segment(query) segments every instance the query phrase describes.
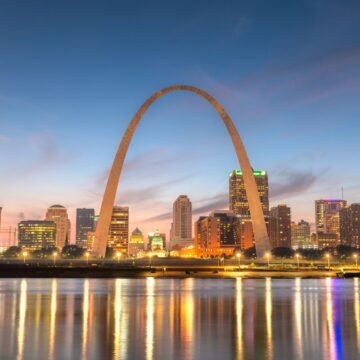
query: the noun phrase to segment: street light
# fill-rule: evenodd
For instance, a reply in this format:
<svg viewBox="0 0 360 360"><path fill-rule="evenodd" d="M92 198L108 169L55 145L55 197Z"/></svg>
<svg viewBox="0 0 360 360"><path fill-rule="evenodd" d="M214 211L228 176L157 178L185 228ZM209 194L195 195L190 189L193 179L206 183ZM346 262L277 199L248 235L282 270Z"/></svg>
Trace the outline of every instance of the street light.
<svg viewBox="0 0 360 360"><path fill-rule="evenodd" d="M267 259L268 263L268 269L270 266L270 256L271 256L269 252L268 251L265 255Z"/></svg>
<svg viewBox="0 0 360 360"><path fill-rule="evenodd" d="M56 266L56 262L57 252L53 252L53 258L54 266Z"/></svg>
<svg viewBox="0 0 360 360"><path fill-rule="evenodd" d="M238 265L240 271L240 264L241 258L241 254L239 251L236 255L238 259Z"/></svg>
<svg viewBox="0 0 360 360"><path fill-rule="evenodd" d="M26 260L26 256L29 254L25 251L21 254L23 255L23 261L25 265Z"/></svg>
<svg viewBox="0 0 360 360"><path fill-rule="evenodd" d="M150 252L148 253L149 261L149 268L151 268L152 264L151 260L153 255L152 252Z"/></svg>
<svg viewBox="0 0 360 360"><path fill-rule="evenodd" d="M121 252L117 252L116 254L117 258L117 262L119 265L119 261L121 256Z"/></svg>
<svg viewBox="0 0 360 360"><path fill-rule="evenodd" d="M324 256L326 256L328 263L328 268L330 271L330 254L328 253Z"/></svg>
<svg viewBox="0 0 360 360"><path fill-rule="evenodd" d="M300 255L297 253L296 252L295 256L297 260L297 267L299 270L299 259Z"/></svg>
<svg viewBox="0 0 360 360"><path fill-rule="evenodd" d="M90 253L88 252L86 252L87 266L88 264Z"/></svg>
<svg viewBox="0 0 360 360"><path fill-rule="evenodd" d="M358 266L358 256L359 255L355 254L353 256L355 260L356 265L356 269Z"/></svg>

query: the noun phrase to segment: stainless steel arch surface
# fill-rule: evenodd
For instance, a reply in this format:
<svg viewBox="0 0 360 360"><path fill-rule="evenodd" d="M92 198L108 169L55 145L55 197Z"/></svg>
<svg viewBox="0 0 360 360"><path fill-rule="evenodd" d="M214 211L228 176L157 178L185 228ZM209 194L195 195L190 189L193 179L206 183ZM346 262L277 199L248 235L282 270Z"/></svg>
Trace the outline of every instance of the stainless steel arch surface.
<svg viewBox="0 0 360 360"><path fill-rule="evenodd" d="M204 91L194 86L182 85L175 85L164 88L155 93L144 102L132 119L125 132L116 154L109 176L101 205L100 214L95 233L95 238L93 246L93 255L98 256L105 256L107 242L110 223L119 180L127 151L131 140L139 122L146 111L157 99L166 94L175 91L189 91L199 95L208 101L215 109L222 119L232 140L242 172L252 220L257 256L262 258L270 249L270 245L260 199L252 169L245 148L233 122L228 114L216 99Z"/></svg>

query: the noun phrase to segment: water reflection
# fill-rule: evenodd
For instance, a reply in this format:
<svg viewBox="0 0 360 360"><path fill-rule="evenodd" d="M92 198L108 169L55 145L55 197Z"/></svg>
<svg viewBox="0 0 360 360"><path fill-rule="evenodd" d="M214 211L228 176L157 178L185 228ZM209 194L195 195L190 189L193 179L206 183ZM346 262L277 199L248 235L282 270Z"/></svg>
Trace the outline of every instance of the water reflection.
<svg viewBox="0 0 360 360"><path fill-rule="evenodd" d="M280 280L274 279L183 279L149 279L128 279L104 280L98 279L46 280L18 280L0 279L0 359L7 359L132 359L263 359L267 360L276 359L360 359L360 306L359 279L350 280L330 279L321 280L309 279Z"/></svg>

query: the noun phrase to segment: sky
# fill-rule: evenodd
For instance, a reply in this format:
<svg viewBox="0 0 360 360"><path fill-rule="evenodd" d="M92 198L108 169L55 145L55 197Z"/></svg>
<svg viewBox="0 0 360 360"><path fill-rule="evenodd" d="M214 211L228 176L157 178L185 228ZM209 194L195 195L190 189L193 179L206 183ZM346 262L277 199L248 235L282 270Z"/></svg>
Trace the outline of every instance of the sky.
<svg viewBox="0 0 360 360"><path fill-rule="evenodd" d="M0 0L0 204L3 208L3 227L16 226L19 221L44 218L47 208L56 203L67 207L72 223L72 239L75 234L75 213L77 207L92 207L99 211L107 175L123 133L132 117L147 97L162 88L176 83L198 86L212 95L222 104L232 118L244 142L253 168L268 171L270 186L270 205L285 203L291 207L292 219L314 222L314 200L322 198L341 198L343 189L344 197L349 203L360 202L360 100L360 2L328 0L246 1L186 1L66 1ZM231 141L221 120L208 103L192 93L174 92L159 99L144 116L131 143L119 185L116 204L130 206L130 231L137 226L146 233L157 228L168 234L171 219L172 204L179 194L187 194L193 202L194 220L214 209L228 208L228 174L239 167Z"/></svg>

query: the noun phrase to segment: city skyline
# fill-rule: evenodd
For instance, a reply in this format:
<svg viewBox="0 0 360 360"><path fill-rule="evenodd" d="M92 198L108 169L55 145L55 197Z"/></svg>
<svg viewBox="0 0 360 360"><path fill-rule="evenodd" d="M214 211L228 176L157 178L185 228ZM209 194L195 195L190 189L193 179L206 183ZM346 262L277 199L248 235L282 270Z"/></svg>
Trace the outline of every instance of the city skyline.
<svg viewBox="0 0 360 360"><path fill-rule="evenodd" d="M98 213L106 176L117 144L134 112L147 95L161 87L178 81L196 85L212 93L228 110L242 136L254 168L265 169L269 175L270 207L284 202L291 207L294 221L304 219L314 225L313 201L317 199L341 198L341 187L348 203L358 202L360 197L359 171L354 165L359 148L357 137L359 133L357 95L360 86L358 34L360 25L355 21L357 5L341 8L334 2L321 2L292 5L284 3L280 14L269 4L245 4L235 12L229 7L216 8L207 4L207 19L202 19L204 2L200 2L185 10L178 4L171 7L163 3L150 8L144 21L149 25L146 33L141 32L135 24L130 24L125 14L136 12L136 5L112 5L102 11L103 17L93 8L72 7L66 31L57 36L70 5L66 2L53 13L45 3L40 9L28 8L25 16L9 3L5 15L0 14L1 24L8 30L13 50L3 54L1 59L0 112L0 143L2 176L0 182L3 212L3 226L16 226L19 221L29 219L43 219L45 209L50 205L60 203L68 209L71 223L75 224L75 208L92 207ZM194 209L204 209L202 215L213 209L227 208L227 174L238 166L226 133L213 111L191 94L174 94L160 101L145 117L129 151L120 185L116 203L132 208L131 230L138 226L146 233L157 227L169 233L171 204L178 194L185 193L192 199ZM94 35L74 52L72 39L80 38L84 32ZM109 57L93 51L110 43L118 44ZM20 55L29 35L34 46L27 48L29 62ZM123 29L134 33L134 44L124 41ZM188 44L182 40L182 35L194 34L194 41ZM222 57L214 56L219 52L213 46L220 38ZM97 33L88 25L94 18L98 24ZM90 69L97 64L103 69L95 75ZM79 28L77 20L80 11L84 21ZM274 46L258 47L260 37L262 43L270 43ZM266 29L275 23L277 28L269 34ZM23 30L15 29L18 22L24 22ZM161 7L164 16L160 19L156 14ZM167 51L149 51L165 46ZM8 38L0 37L0 43L5 45ZM47 14L40 22L36 15ZM75 241L74 225L70 240ZM289 18L292 37L288 36ZM98 137L100 124L105 126ZM197 56L188 60L189 52ZM19 69L23 69L23 76L18 76Z"/></svg>

